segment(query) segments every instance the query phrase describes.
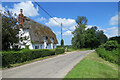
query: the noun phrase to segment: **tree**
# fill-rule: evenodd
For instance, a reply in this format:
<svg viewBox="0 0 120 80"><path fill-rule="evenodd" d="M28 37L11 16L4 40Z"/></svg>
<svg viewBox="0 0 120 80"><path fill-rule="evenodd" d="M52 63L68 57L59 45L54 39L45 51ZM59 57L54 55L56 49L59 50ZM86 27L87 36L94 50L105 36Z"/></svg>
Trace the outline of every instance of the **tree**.
<svg viewBox="0 0 120 80"><path fill-rule="evenodd" d="M99 46L99 41L96 36L96 33L97 27L95 26L91 28L89 28L86 30L85 41L85 47L87 48L91 48L91 49L95 48Z"/></svg>
<svg viewBox="0 0 120 80"><path fill-rule="evenodd" d="M108 39L106 35L104 34L103 30L100 30L96 31L96 36L100 43L101 44L105 43Z"/></svg>
<svg viewBox="0 0 120 80"><path fill-rule="evenodd" d="M120 43L120 36L116 36L114 37L110 37L109 40L114 40L118 42L119 45Z"/></svg>
<svg viewBox="0 0 120 80"><path fill-rule="evenodd" d="M61 44L62 48L64 45L64 41L65 40L61 39Z"/></svg>
<svg viewBox="0 0 120 80"><path fill-rule="evenodd" d="M8 50L12 48L10 47L16 47L17 45L15 44L19 42L19 38L18 33L19 35L19 30L20 29L14 28L18 26L16 26L17 20L14 16L16 15L12 16L14 14L11 14L8 10L7 12L3 12L5 13L0 15L2 15L2 50Z"/></svg>
<svg viewBox="0 0 120 80"><path fill-rule="evenodd" d="M85 30L87 22L87 18L83 16L81 17L82 16L78 16L76 20L77 26L74 27L76 27L75 31L72 32L72 33L74 37L72 39L72 45L77 48L83 48L85 44Z"/></svg>

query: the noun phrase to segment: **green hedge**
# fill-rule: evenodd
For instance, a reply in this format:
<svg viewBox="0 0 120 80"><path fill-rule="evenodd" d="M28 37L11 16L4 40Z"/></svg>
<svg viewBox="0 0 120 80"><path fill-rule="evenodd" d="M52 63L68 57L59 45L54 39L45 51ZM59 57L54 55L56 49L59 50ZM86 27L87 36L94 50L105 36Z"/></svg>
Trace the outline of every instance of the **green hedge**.
<svg viewBox="0 0 120 80"><path fill-rule="evenodd" d="M49 50L51 49L47 50L49 49L41 49L37 50L28 50L14 51L6 51L8 52L4 51L2 53L2 59L3 65L2 63L3 67L6 66L11 65L9 64L21 63L27 61L33 60L34 59L43 57L48 56L55 55L55 50L53 49Z"/></svg>
<svg viewBox="0 0 120 80"><path fill-rule="evenodd" d="M110 51L105 50L105 48L97 48L96 51L98 55L107 61L114 63L119 64L118 57L118 49Z"/></svg>
<svg viewBox="0 0 120 80"><path fill-rule="evenodd" d="M65 49L63 48L56 48L55 53L56 54L61 54L65 52Z"/></svg>
<svg viewBox="0 0 120 80"><path fill-rule="evenodd" d="M96 53L97 52L99 56L108 61L113 63L120 64L118 58L118 57L120 54L118 50L120 49L120 45L115 41L107 41L106 43L99 46L100 47L96 49Z"/></svg>

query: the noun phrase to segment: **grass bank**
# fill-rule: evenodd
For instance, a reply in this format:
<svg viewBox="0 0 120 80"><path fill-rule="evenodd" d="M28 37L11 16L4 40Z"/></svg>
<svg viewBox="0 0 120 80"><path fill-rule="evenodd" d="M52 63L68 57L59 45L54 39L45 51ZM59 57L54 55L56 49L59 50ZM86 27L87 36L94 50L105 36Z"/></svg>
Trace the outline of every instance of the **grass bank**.
<svg viewBox="0 0 120 80"><path fill-rule="evenodd" d="M94 52L90 54L77 64L65 77L66 78L118 78L118 65L116 64L111 63L107 61L106 61L98 56L96 52Z"/></svg>

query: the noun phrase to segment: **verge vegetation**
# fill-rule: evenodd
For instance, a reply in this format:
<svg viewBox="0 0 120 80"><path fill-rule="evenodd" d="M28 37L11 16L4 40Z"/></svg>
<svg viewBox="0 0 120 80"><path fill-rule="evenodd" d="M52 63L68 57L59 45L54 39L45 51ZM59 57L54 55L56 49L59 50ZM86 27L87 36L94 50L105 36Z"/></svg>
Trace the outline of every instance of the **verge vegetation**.
<svg viewBox="0 0 120 80"><path fill-rule="evenodd" d="M100 57L98 56L96 52L94 52L90 54L77 64L70 72L66 75L64 80L69 80L69 78L118 78L118 65L113 63L111 63L107 61L106 61Z"/></svg>

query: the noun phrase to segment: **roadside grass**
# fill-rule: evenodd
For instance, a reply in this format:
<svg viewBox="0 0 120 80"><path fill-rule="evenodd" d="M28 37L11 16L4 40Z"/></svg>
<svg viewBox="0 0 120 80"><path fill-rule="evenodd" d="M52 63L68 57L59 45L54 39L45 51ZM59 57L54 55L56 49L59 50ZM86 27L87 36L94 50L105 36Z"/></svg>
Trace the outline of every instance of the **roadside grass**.
<svg viewBox="0 0 120 80"><path fill-rule="evenodd" d="M87 56L74 67L65 77L65 79L70 78L118 78L118 65L116 64L111 63L107 61L106 61L98 56L96 52L94 52L92 53Z"/></svg>
<svg viewBox="0 0 120 80"><path fill-rule="evenodd" d="M92 50L88 48L76 49L72 48L68 48L68 51L66 52L77 51L81 51L90 50Z"/></svg>
<svg viewBox="0 0 120 80"><path fill-rule="evenodd" d="M35 60L26 61L22 63L10 64L10 66L8 67L2 67L3 70L12 68L16 67L27 64L38 61L50 58L60 55L63 55L67 53L61 53L63 54L54 55L41 58L33 59Z"/></svg>

